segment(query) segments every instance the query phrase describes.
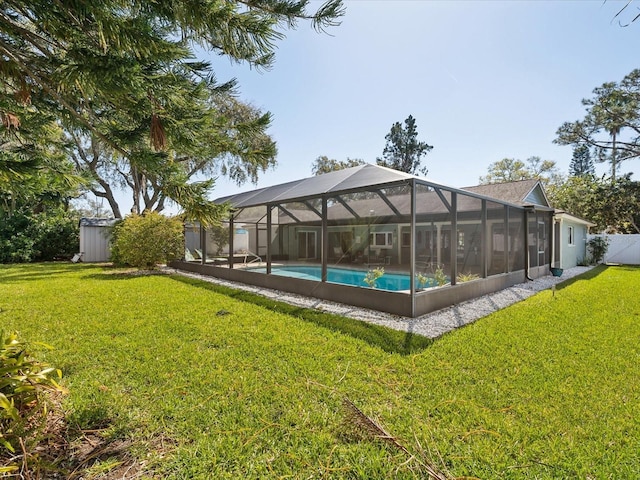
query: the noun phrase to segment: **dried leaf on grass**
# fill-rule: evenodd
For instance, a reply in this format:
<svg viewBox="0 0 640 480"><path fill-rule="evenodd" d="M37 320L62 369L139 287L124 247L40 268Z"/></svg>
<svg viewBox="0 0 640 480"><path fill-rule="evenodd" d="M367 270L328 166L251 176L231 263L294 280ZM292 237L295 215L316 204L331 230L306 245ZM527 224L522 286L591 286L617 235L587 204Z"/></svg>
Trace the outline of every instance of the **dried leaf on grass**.
<svg viewBox="0 0 640 480"><path fill-rule="evenodd" d="M431 461L427 458L422 460L412 453L394 436L389 433L377 422L361 411L352 401L345 397L342 402L345 413L345 424L351 428L354 433L358 433L363 438L368 439L381 440L406 454L410 457L408 461L415 460L424 471L434 480L448 480L449 477L437 469ZM420 453L425 453L422 449Z"/></svg>

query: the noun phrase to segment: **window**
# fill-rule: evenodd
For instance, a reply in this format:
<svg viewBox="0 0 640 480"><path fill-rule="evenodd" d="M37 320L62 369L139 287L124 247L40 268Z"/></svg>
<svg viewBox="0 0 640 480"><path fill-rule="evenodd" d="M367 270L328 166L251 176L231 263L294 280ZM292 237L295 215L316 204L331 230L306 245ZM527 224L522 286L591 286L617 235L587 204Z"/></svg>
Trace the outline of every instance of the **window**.
<svg viewBox="0 0 640 480"><path fill-rule="evenodd" d="M569 226L568 229L568 244L571 245L575 245L574 231L574 227L573 226Z"/></svg>
<svg viewBox="0 0 640 480"><path fill-rule="evenodd" d="M392 232L377 232L370 234L370 245L373 247L392 247L393 243L393 236Z"/></svg>

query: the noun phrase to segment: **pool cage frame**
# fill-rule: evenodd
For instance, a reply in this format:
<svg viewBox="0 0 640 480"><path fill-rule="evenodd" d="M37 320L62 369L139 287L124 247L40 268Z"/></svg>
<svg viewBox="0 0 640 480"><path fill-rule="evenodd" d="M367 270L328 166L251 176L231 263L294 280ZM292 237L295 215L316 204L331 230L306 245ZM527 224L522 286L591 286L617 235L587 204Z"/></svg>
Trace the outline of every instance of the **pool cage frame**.
<svg viewBox="0 0 640 480"><path fill-rule="evenodd" d="M205 229L196 224L185 225L185 259L171 263L177 268L225 279L409 317L414 317L547 274L551 266L553 209L539 205L521 205L438 184L415 176L373 165L366 165L218 199L218 203L228 202L232 207L231 214L221 227ZM347 285L331 280L330 274L344 270L368 273L378 269L388 276L405 275L405 288L397 292L376 287L371 284ZM292 264L319 266L319 278L315 280L278 274L279 269ZM439 275L442 285L435 286L432 280ZM424 278L430 279L432 285L424 289Z"/></svg>

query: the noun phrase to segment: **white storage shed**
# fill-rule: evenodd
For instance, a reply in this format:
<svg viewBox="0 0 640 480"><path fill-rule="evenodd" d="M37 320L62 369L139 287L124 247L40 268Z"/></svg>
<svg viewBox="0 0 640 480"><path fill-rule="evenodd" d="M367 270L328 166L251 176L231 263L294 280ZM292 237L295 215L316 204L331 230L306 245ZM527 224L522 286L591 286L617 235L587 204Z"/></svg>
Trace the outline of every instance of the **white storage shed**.
<svg viewBox="0 0 640 480"><path fill-rule="evenodd" d="M110 236L111 228L115 223L117 219L91 218L81 218L79 225L80 229L80 246L81 260L84 262L108 262L110 255Z"/></svg>

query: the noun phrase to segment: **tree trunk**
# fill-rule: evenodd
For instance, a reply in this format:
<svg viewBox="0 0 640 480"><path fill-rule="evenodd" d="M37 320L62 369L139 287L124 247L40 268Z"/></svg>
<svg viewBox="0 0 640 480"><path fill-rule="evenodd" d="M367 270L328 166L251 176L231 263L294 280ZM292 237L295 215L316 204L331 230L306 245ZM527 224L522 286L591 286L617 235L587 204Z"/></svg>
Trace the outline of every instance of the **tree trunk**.
<svg viewBox="0 0 640 480"><path fill-rule="evenodd" d="M613 138L612 147L611 169L612 175L612 181L615 182L616 178L617 155L616 142L617 132L614 130L612 134L612 140Z"/></svg>
<svg viewBox="0 0 640 480"><path fill-rule="evenodd" d="M118 204L113 193L113 191L107 182L99 178L98 183L102 186L104 191L98 191L94 189L91 189L92 193L97 197L107 199L114 218L121 219L122 215Z"/></svg>

